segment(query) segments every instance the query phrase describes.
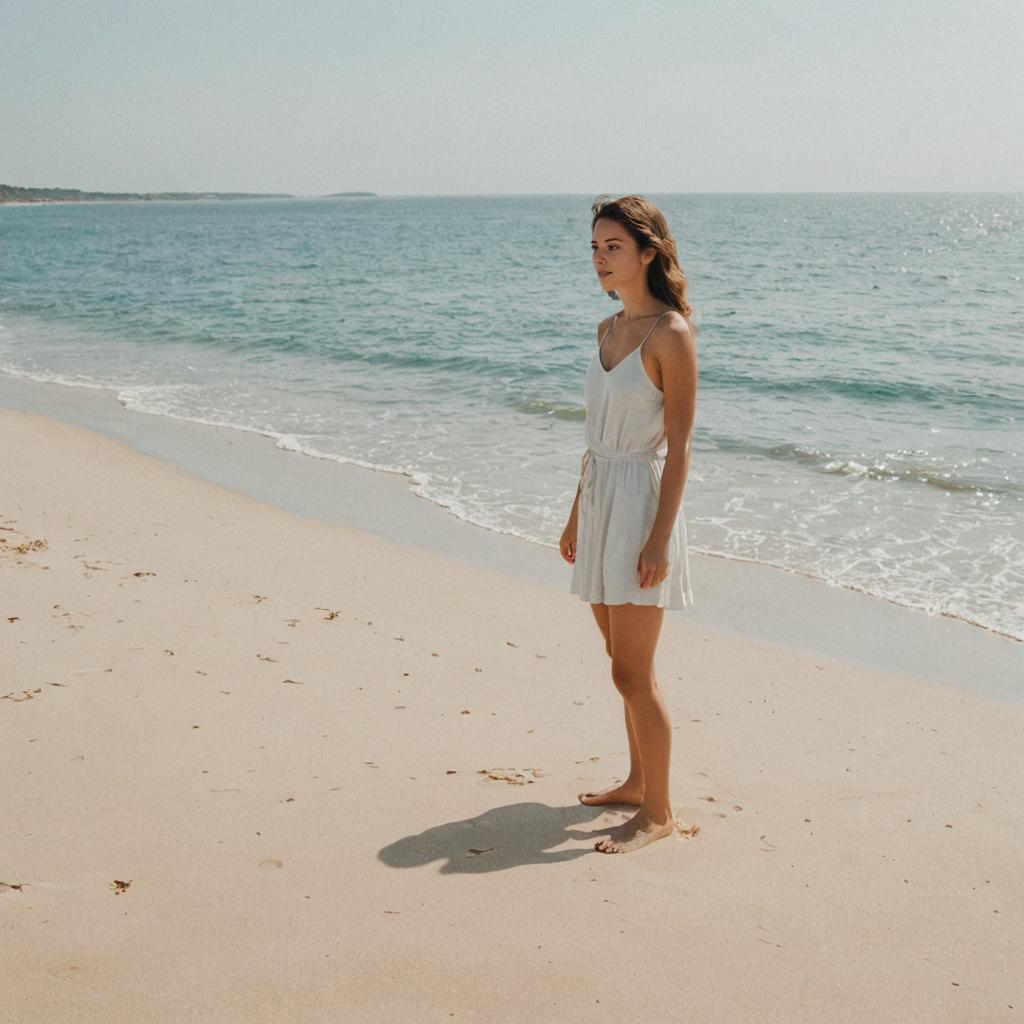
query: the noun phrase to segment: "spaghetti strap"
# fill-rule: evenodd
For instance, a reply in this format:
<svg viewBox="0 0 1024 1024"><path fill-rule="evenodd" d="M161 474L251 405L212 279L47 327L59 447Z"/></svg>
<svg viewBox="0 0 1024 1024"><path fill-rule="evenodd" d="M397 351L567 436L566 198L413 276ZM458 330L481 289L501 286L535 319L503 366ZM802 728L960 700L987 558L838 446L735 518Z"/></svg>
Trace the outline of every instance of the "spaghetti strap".
<svg viewBox="0 0 1024 1024"><path fill-rule="evenodd" d="M672 311L670 310L666 310L655 319L640 345L638 348L641 352L641 358L642 356L642 350L644 345L658 322L667 313Z"/></svg>
<svg viewBox="0 0 1024 1024"><path fill-rule="evenodd" d="M598 344L599 351L603 343L618 317L618 313L616 313L600 338Z"/></svg>

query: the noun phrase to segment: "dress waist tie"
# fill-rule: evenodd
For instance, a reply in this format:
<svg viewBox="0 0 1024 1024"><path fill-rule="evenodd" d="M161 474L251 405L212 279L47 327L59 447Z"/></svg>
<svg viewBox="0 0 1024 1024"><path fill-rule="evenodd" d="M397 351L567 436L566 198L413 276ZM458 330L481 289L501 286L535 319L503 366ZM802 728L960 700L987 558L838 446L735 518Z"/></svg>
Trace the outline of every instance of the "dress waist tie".
<svg viewBox="0 0 1024 1024"><path fill-rule="evenodd" d="M581 506L588 506L592 500L596 467L593 459L617 461L648 462L655 494L659 492L661 477L658 470L659 464L664 462L665 453L659 449L638 452L622 453L604 449L596 450L591 447L587 447L581 459L580 490Z"/></svg>

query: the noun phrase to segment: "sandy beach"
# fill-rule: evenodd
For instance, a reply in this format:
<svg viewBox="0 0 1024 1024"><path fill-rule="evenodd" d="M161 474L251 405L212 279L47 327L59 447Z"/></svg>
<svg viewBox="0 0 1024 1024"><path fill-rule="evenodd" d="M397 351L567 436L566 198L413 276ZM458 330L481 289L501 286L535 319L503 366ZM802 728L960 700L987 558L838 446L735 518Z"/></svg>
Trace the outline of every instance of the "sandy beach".
<svg viewBox="0 0 1024 1024"><path fill-rule="evenodd" d="M592 844L630 810L580 806L575 793L623 777L628 755L619 700L589 608L561 589L359 529L299 514L198 476L101 433L22 411L0 408L0 755L4 816L0 887L6 969L0 1016L10 1022L285 1022L674 1020L692 1022L1016 1021L1024 1011L1024 870L1018 848L1024 787L1024 705L934 679L922 644L918 672L894 671L711 628L699 617L667 616L656 667L674 725L672 788L677 834L631 856L600 855ZM810 632L829 630L811 603L798 609ZM697 602L724 602L707 576ZM990 637L1007 658L1020 660L1020 645Z"/></svg>

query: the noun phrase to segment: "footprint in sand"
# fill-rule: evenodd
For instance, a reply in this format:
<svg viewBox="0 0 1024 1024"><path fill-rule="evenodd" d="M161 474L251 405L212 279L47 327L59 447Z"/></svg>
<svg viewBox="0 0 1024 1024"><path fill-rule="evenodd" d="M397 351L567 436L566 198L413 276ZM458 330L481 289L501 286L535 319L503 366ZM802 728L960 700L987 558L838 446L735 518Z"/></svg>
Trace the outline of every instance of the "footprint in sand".
<svg viewBox="0 0 1024 1024"><path fill-rule="evenodd" d="M61 980L74 979L80 976L83 969L80 965L67 963L69 964L57 964L46 968L47 973L53 978Z"/></svg>
<svg viewBox="0 0 1024 1024"><path fill-rule="evenodd" d="M736 794L723 784L710 782L707 773L699 772L690 784L698 793L696 799L706 805L707 812L722 818L727 817L727 810L735 812L743 811L743 806L737 802Z"/></svg>
<svg viewBox="0 0 1024 1024"><path fill-rule="evenodd" d="M542 773L539 769L529 768L520 769L508 768L500 769L481 769L477 773L486 776L486 780L498 781L516 785L532 784L536 778L542 777Z"/></svg>
<svg viewBox="0 0 1024 1024"><path fill-rule="evenodd" d="M42 692L41 688L34 688L36 689L22 691L21 694L16 696L14 691L0 696L0 700L10 700L17 702L34 699L35 695Z"/></svg>
<svg viewBox="0 0 1024 1024"><path fill-rule="evenodd" d="M0 542L3 546L0 550L10 552L19 555L26 555L31 552L45 550L48 546L48 542L43 539L34 539L28 540L15 544L9 544L6 538L0 537Z"/></svg>

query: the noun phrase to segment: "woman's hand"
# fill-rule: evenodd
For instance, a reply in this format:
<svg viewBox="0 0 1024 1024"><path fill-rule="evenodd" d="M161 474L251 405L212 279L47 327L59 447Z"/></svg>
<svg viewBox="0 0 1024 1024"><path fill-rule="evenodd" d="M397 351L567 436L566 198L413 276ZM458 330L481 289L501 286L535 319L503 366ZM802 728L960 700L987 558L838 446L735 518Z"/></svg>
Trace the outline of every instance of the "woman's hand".
<svg viewBox="0 0 1024 1024"><path fill-rule="evenodd" d="M575 516L571 516L560 538L559 545L560 553L564 560L570 564L574 564L576 558L577 544L577 521Z"/></svg>
<svg viewBox="0 0 1024 1024"><path fill-rule="evenodd" d="M669 571L668 550L668 541L660 541L649 538L639 556L637 567L638 582L641 589L659 585L667 576Z"/></svg>

